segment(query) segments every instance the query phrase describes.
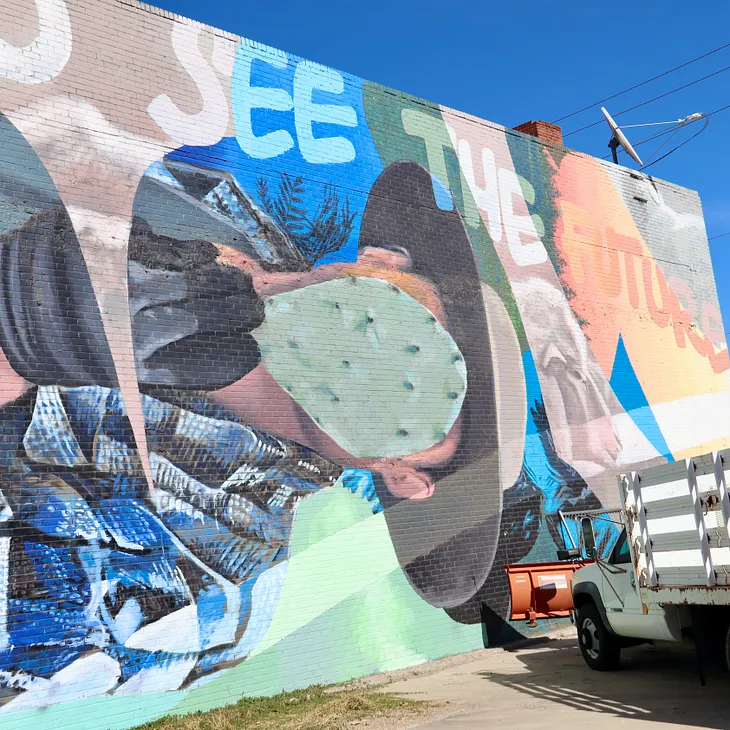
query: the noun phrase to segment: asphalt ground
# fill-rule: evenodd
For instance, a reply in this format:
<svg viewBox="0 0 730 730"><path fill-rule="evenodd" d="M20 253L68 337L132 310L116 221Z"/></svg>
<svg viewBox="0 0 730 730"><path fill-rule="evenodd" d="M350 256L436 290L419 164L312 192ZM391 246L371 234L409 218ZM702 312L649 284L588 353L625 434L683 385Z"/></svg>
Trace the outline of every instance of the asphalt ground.
<svg viewBox="0 0 730 730"><path fill-rule="evenodd" d="M621 670L606 673L592 671L584 664L575 638L563 638L490 649L416 668L407 676L391 675L382 689L416 699L430 700L442 704L417 721L393 719L392 724L381 720L362 723L363 727L432 730L481 730L485 728L520 729L601 730L611 728L730 728L730 676L714 666L705 668L706 686L701 686L696 658L693 651L644 646L623 650Z"/></svg>

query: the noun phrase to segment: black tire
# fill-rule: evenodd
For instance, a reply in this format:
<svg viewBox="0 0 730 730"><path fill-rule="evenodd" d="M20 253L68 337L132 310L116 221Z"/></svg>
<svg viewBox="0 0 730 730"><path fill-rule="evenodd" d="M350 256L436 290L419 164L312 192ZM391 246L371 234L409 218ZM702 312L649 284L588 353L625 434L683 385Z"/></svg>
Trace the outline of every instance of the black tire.
<svg viewBox="0 0 730 730"><path fill-rule="evenodd" d="M586 664L592 669L598 671L612 671L618 668L620 661L621 646L618 639L608 631L594 603L588 603L578 607L577 622L578 638L581 652Z"/></svg>

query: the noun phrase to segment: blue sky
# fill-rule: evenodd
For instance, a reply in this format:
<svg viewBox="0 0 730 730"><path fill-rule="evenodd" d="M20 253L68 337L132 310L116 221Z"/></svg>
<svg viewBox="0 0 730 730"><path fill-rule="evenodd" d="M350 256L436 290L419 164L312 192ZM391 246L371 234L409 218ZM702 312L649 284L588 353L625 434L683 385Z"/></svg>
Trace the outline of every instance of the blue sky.
<svg viewBox="0 0 730 730"><path fill-rule="evenodd" d="M580 0L501 2L478 0L373 0L362 4L340 0L278 0L274 2L195 2L191 0L155 0L158 6L304 57L511 127L529 119L553 120L730 41L730 2L688 3L677 0L615 0L610 4ZM652 174L701 192L709 237L730 232L728 169L730 161L730 109L712 118L708 130L692 143L652 168ZM711 111L730 103L730 70L619 118L625 124L680 118L696 111ZM606 104L614 113L730 65L730 48ZM730 235L710 242L726 330L730 331L730 289L722 285L730 276ZM598 156L607 154L607 128L600 126L565 138L568 146ZM561 122L565 133L601 118L596 108ZM633 130L634 140L646 134L643 130ZM642 153L651 152L651 144L639 149Z"/></svg>

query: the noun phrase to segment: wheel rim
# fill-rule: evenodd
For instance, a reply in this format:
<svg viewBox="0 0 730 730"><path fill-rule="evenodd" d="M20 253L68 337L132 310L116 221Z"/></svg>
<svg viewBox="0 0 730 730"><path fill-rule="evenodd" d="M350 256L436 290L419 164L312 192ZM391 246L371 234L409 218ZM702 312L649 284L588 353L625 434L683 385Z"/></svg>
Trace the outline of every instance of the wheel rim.
<svg viewBox="0 0 730 730"><path fill-rule="evenodd" d="M581 643L586 654L592 659L597 659L599 655L599 642L596 625L591 618L587 618L582 622L581 633Z"/></svg>

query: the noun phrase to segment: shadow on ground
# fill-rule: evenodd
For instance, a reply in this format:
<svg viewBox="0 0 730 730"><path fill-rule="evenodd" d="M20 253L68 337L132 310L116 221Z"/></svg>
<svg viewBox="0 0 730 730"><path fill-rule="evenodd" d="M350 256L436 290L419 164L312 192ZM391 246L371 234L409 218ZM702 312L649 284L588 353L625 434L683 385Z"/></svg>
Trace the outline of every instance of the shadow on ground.
<svg viewBox="0 0 730 730"><path fill-rule="evenodd" d="M707 686L701 687L695 655L690 651L643 646L625 650L622 655L621 669L615 672L596 672L587 668L583 662L576 640L569 639L550 642L543 646L516 648L505 647L505 651L514 654L520 664L511 666L505 671L476 671L476 676L544 702L560 705L570 709L610 715L617 719L628 719L705 728L730 729L730 676L716 667L705 667Z"/></svg>

